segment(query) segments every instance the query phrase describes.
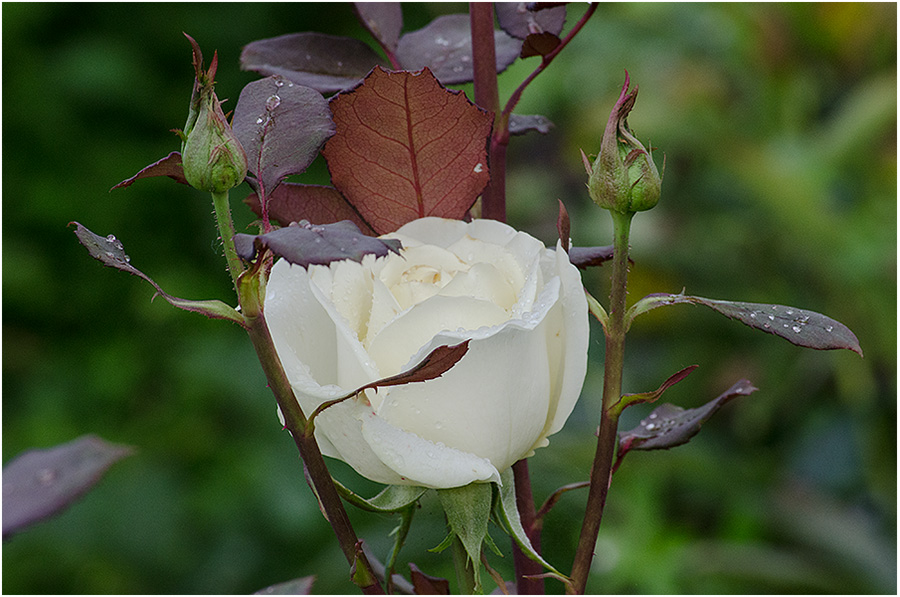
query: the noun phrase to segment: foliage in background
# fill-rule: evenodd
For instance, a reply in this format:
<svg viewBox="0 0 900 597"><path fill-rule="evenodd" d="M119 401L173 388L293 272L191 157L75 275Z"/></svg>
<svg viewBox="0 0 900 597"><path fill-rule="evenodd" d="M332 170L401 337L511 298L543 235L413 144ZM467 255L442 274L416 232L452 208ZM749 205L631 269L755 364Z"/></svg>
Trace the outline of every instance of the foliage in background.
<svg viewBox="0 0 900 597"><path fill-rule="evenodd" d="M665 190L660 205L633 226L632 299L659 290L802 305L835 317L856 332L867 356L801 351L687 305L644 315L630 333L624 390L655 388L667 373L697 362L701 369L666 396L688 408L744 376L762 391L712 424L688 446L668 452L634 453L619 470L598 545L595 572L608 592L892 592L896 586L896 6L875 4L729 5L612 5L604 5L572 45L525 93L519 112L544 114L557 126L547 135L512 139L509 152L509 222L551 243L557 198L564 200L571 214L576 245L604 244L610 230L587 196L578 148L596 148L625 67L641 85L641 109L630 124L667 155ZM335 543L302 479L302 467L280 426L250 346L239 329L149 302L152 290L86 259L65 224L76 218L98 231L116 230L136 265L178 296L231 298L205 196L162 179L105 195L109 187L170 150L176 140L162 134L183 117L186 79L182 30L194 32L203 47L218 49L221 63L236 65L241 47L251 40L310 29L365 38L348 5L176 5L162 13L150 5L4 5L3 463L27 447L59 444L87 432L137 448L83 502L3 546L5 593L108 593L250 592L287 578L317 573L316 592L350 592ZM535 455L544 477L534 479L537 500L590 469L592 412L582 405L552 447ZM578 537L567 521L579 516L585 496L570 491L549 515L543 550L570 555ZM444 537L438 505L426 503L408 553L423 553ZM386 553L395 519L374 520L350 513L359 532L377 553ZM221 67L217 87L228 111L254 74ZM440 13L461 12L463 5L421 5L405 9L407 29L420 28ZM526 60L501 79L501 102L534 66ZM599 341L584 394L600 393L602 345ZM323 164L316 163L303 182L326 182ZM236 204L239 232L256 217ZM600 288L608 274L594 271L586 284ZM653 408L627 413L625 430ZM442 560L416 562L435 574Z"/></svg>

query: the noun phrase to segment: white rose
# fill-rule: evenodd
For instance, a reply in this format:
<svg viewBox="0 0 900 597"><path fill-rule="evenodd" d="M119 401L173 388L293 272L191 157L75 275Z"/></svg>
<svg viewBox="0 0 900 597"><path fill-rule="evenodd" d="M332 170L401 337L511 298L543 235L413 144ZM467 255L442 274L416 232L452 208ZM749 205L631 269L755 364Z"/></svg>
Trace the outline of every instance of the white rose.
<svg viewBox="0 0 900 597"><path fill-rule="evenodd" d="M588 309L579 273L561 249L548 250L537 239L494 220L462 221L423 217L386 236L402 241L402 254L376 259L370 254L359 264L348 260L307 269L280 261L272 268L264 309L274 344L298 400L307 416L320 404L366 384L410 369L437 347L471 339L466 355L439 379L371 391L324 410L316 419L316 436L323 453L347 462L360 474L376 482L450 489L478 481L499 481L499 473L548 443L547 437L561 429L579 397L586 371L588 342Z"/></svg>

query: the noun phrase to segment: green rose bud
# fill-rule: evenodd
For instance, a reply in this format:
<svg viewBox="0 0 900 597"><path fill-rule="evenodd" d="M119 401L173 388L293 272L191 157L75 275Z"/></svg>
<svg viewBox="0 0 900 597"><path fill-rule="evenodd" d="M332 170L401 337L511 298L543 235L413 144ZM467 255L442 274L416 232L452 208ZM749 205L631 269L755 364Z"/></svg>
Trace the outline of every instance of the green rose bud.
<svg viewBox="0 0 900 597"><path fill-rule="evenodd" d="M246 153L228 123L214 90L214 77L218 59L215 55L207 72L202 70L202 56L196 42L188 36L193 46L196 77L188 118L182 135L182 165L187 182L196 189L217 193L226 191L240 184L246 176L248 168Z"/></svg>
<svg viewBox="0 0 900 597"><path fill-rule="evenodd" d="M588 190L594 202L605 209L623 213L632 213L649 209L657 204L661 190L661 179L651 155L632 133L627 124L627 117L634 105L638 91L637 87L628 93L629 79L626 71L626 80L619 98L612 111L603 136L600 152L592 166L585 160L589 175Z"/></svg>

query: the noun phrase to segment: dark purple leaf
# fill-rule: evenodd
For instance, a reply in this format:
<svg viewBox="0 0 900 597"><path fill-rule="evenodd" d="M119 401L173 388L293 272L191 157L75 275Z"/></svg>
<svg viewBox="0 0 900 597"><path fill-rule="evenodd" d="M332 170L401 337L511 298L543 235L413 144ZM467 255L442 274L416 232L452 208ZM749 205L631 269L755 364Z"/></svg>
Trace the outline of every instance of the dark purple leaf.
<svg viewBox="0 0 900 597"><path fill-rule="evenodd" d="M95 436L88 435L52 448L29 450L15 457L3 467L2 532L4 539L10 535L63 510L95 485L111 465L132 453L132 448L107 442Z"/></svg>
<svg viewBox="0 0 900 597"><path fill-rule="evenodd" d="M284 226L303 220L326 224L347 220L353 221L365 235L374 235L374 231L359 214L344 198L338 190L333 187L285 182L278 186L273 193L267 195L269 217ZM254 193L247 197L244 201L257 215L262 215L258 195Z"/></svg>
<svg viewBox="0 0 900 597"><path fill-rule="evenodd" d="M508 34L519 39L524 39L531 34L547 32L558 36L564 27L566 16L566 7L562 6L536 12L528 8L527 3L517 2L503 2L494 4L499 26Z"/></svg>
<svg viewBox="0 0 900 597"><path fill-rule="evenodd" d="M566 208L562 201L558 200L559 205L557 227L559 239L562 247L567 253L569 251L570 237L570 219Z"/></svg>
<svg viewBox="0 0 900 597"><path fill-rule="evenodd" d="M152 177L163 176L167 176L180 183L184 184L188 184L184 176L182 167L181 154L178 152L171 152L169 155L146 167L130 178L124 180L113 187L110 190L127 187L134 183L137 179Z"/></svg>
<svg viewBox="0 0 900 597"><path fill-rule="evenodd" d="M252 82L242 89L234 114L232 129L243 146L248 158L249 171L257 177L259 184L268 196L286 176L303 172L315 158L325 141L334 134L335 130L327 100L316 90L296 84L280 76L274 76Z"/></svg>
<svg viewBox="0 0 900 597"><path fill-rule="evenodd" d="M300 85L308 86L322 93L331 93L356 85L375 65L384 64L383 60L367 45L357 39L316 33L294 33L252 42L243 48L240 60L242 69L255 71L265 75L281 75Z"/></svg>
<svg viewBox="0 0 900 597"><path fill-rule="evenodd" d="M839 322L816 312L789 306L717 300L679 294L653 294L641 300L648 301L648 306L640 312L664 305L686 303L703 305L753 328L781 337L796 345L820 350L847 349L863 355L858 339L851 330Z"/></svg>
<svg viewBox="0 0 900 597"><path fill-rule="evenodd" d="M534 56L545 56L551 53L560 45L561 41L558 36L548 32L530 34L525 38L520 55L522 59Z"/></svg>
<svg viewBox="0 0 900 597"><path fill-rule="evenodd" d="M105 237L96 234L77 222L68 223L76 227L75 234L79 241L88 251L91 256L100 261L103 265L117 269L139 277L149 283L156 289L157 293L173 306L185 310L200 313L212 318L227 319L245 327L244 319L236 310L219 300L208 300L196 301L175 297L163 291L159 285L147 275L131 265L129 256L125 254L123 245L113 234Z"/></svg>
<svg viewBox="0 0 900 597"><path fill-rule="evenodd" d="M299 578L270 586L254 593L257 595L307 595L312 594L312 587L315 580L315 575Z"/></svg>
<svg viewBox="0 0 900 597"><path fill-rule="evenodd" d="M587 267L598 266L613 258L614 250L613 245L608 246L592 247L570 247L569 252L569 259L572 264L581 269L586 269Z"/></svg>
<svg viewBox="0 0 900 597"><path fill-rule="evenodd" d="M450 595L450 590L449 581L443 578L428 575L421 571L414 563L410 562L409 565L411 572L411 577L416 595Z"/></svg>
<svg viewBox="0 0 900 597"><path fill-rule="evenodd" d="M405 69L413 71L428 67L443 85L473 81L472 50L469 15L463 14L453 14L438 17L423 29L408 33L400 38L396 53L400 65ZM514 38L501 31L495 31L495 39L497 72L502 72L517 58L521 49L521 41Z"/></svg>
<svg viewBox="0 0 900 597"><path fill-rule="evenodd" d="M401 3L397 2L355 2L354 5L361 21L370 33L386 48L392 51L396 49L403 23Z"/></svg>
<svg viewBox="0 0 900 597"><path fill-rule="evenodd" d="M621 459L628 450L638 450L668 449L686 443L699 432L702 425L723 405L736 397L749 395L757 390L748 380L742 379L721 395L700 407L692 409L686 409L667 403L662 404L655 409L633 429L618 434L619 447L618 458Z"/></svg>
<svg viewBox="0 0 900 597"><path fill-rule="evenodd" d="M252 260L260 250L267 249L291 263L305 267L312 265L323 265L340 260L349 259L360 263L366 254L373 254L380 257L392 252L399 253L400 241L392 239L380 239L363 235L355 224L347 219L333 224L313 225L305 221L287 226L262 235L235 234L235 243L238 256L247 261Z"/></svg>
<svg viewBox="0 0 900 597"><path fill-rule="evenodd" d="M509 120L509 133L512 135L522 135L530 131L536 131L542 134L547 134L554 125L546 117L539 115L523 115L511 114Z"/></svg>

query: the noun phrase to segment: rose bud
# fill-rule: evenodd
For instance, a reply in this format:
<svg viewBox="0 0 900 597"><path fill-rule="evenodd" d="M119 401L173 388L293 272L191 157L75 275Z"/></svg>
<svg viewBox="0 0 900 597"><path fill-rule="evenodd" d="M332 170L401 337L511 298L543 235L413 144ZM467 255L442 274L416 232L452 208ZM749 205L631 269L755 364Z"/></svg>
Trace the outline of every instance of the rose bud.
<svg viewBox="0 0 900 597"><path fill-rule="evenodd" d="M628 92L629 78L626 71L626 79L619 98L612 111L602 138L600 153L590 169L588 186L590 195L594 202L605 209L623 213L632 213L649 209L658 204L661 188L661 179L651 155L632 133L627 123L627 117L635 104L638 88Z"/></svg>
<svg viewBox="0 0 900 597"><path fill-rule="evenodd" d="M191 36L187 36L193 46L196 77L192 94L188 118L184 130L180 135L182 139L182 165L187 182L196 189L216 193L225 192L244 181L248 169L248 161L244 150L227 121L214 90L214 78L217 66L217 56L214 56L207 72L202 70L202 55L198 46Z"/></svg>

